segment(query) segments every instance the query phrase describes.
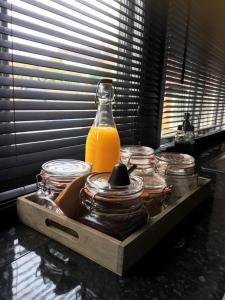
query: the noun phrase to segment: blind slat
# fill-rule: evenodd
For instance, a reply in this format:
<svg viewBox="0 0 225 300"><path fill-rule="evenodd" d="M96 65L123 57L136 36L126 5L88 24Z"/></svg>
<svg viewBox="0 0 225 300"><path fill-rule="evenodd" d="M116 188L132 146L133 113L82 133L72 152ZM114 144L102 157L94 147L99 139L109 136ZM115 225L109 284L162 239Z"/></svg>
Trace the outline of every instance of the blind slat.
<svg viewBox="0 0 225 300"><path fill-rule="evenodd" d="M105 63L108 62L114 62L118 64L131 66L130 65L129 60L123 59L123 57L126 58L126 53L118 57L116 57L102 52L104 51L93 51L83 47L77 47L77 46L70 43L67 43L63 40L51 40L41 37L43 36L29 34L24 31L13 29L13 35L15 37L25 40L29 47L30 43L30 42L34 42L39 43L44 45L47 43L48 46L57 47L55 48L59 49L72 52L72 53L79 54L92 57L94 58L103 60ZM3 34L10 35L12 34L12 30L11 29L0 26L0 32ZM136 67L140 67L141 62L135 61L133 58L132 65L132 66Z"/></svg>
<svg viewBox="0 0 225 300"><path fill-rule="evenodd" d="M99 68L103 68L113 70L120 71L124 73L129 73L131 69L129 66L129 68L125 66L121 67L117 65L102 63L104 62L97 61L92 59L88 59L79 57L65 53L42 49L39 47L35 47L33 46L31 47L27 45L25 50L24 45L20 44L20 43L4 41L5 40L0 40L0 46L4 47L9 49L13 47L15 53L15 50L25 51L29 53L36 54L42 56L52 57L52 58L65 60L65 62L67 61L85 65L93 66ZM133 67L134 70L132 70L132 74L140 74L140 71L136 71Z"/></svg>
<svg viewBox="0 0 225 300"><path fill-rule="evenodd" d="M100 79L96 76L98 78L94 78L91 76L88 77L82 76L68 74L64 74L59 72L54 72L44 70L40 70L32 68L29 65L29 69L27 66L25 67L10 66L8 65L0 64L1 71L6 74L12 74L12 69L14 75L19 75L23 76L43 78L57 80L73 82L80 83L89 84L93 84L97 85ZM136 89L140 88L139 84L135 83L127 82L124 80L118 80L115 84L116 87L121 87L132 88Z"/></svg>
<svg viewBox="0 0 225 300"><path fill-rule="evenodd" d="M3 110L12 110L14 109L24 111L29 110L27 111L33 110L31 111L37 110L37 112L41 110L56 110L54 111L61 110L59 111L66 110L76 110L80 111L81 110L85 110L89 111L92 110L96 110L96 105L94 102L90 103L91 102L85 102L65 101L66 99L58 101L33 100L17 100L17 99L13 101L11 100L2 100L0 103L0 109ZM126 102L120 102L115 104L116 110L129 109L137 109L137 108L139 104L138 103L125 101ZM28 93L29 95L29 91L27 91ZM44 98L43 96L42 99Z"/></svg>
<svg viewBox="0 0 225 300"><path fill-rule="evenodd" d="M0 132L1 134L14 133L16 128L18 132L23 133L21 132L34 131L41 131L55 129L55 130L59 129L63 130L68 128L87 127L92 125L94 119L92 118L88 118L86 119L73 119L51 120L45 120L45 122L37 121L32 121L34 120L23 122L17 121L13 123L7 123L9 122L1 123L0 124ZM127 116L125 120L123 117L116 117L114 118L116 122L116 123L118 127L122 122L124 126L128 123L132 124L136 124L138 116Z"/></svg>
<svg viewBox="0 0 225 300"><path fill-rule="evenodd" d="M41 67L50 68L59 70L68 71L76 73L92 75L101 77L105 77L118 78L118 77L117 73L101 71L97 70L99 69L93 70L90 68L83 68L76 66L70 65L66 63L61 63L49 61L44 60L33 57L32 58L21 55L14 54L0 53L0 60L3 60L15 63L19 63L24 64L31 65L34 67L38 66ZM134 75L122 75L122 74L118 76L123 80L134 81L137 79Z"/></svg>

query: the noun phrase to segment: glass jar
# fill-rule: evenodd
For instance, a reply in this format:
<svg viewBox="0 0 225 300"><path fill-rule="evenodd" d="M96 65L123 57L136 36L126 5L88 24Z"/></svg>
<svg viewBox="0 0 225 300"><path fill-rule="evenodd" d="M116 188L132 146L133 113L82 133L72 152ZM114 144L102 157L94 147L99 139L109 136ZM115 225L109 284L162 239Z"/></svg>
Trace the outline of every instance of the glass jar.
<svg viewBox="0 0 225 300"><path fill-rule="evenodd" d="M121 239L125 238L137 228L147 222L147 218L148 216L142 200L141 195L143 192L143 182L142 178L135 176L130 176L130 183L128 186L118 187L111 187L108 181L111 173L105 172L100 173L95 173L88 176L85 187L81 190L80 195L82 205L80 214L78 218L78 221L89 226L116 238Z"/></svg>
<svg viewBox="0 0 225 300"><path fill-rule="evenodd" d="M195 158L187 154L172 152L160 152L155 155L156 161L156 167L158 172L162 175L172 174L173 175L189 175L194 173L195 171Z"/></svg>
<svg viewBox="0 0 225 300"><path fill-rule="evenodd" d="M128 165L136 165L136 168L132 170L132 175L137 175L143 178L144 186L144 192L142 195L145 205L148 211L149 216L153 217L160 213L167 205L166 204L169 199L171 191L171 187L167 187L167 185L164 177L159 174L155 172L155 165L154 150L148 147L141 146L135 145L137 146L125 146L121 147L121 161Z"/></svg>
<svg viewBox="0 0 225 300"><path fill-rule="evenodd" d="M129 145L125 146L122 146L120 152L120 156L121 162L128 166L129 165L137 164L138 165L152 165L154 162L154 156L153 158L154 150L153 148L137 145Z"/></svg>
<svg viewBox="0 0 225 300"><path fill-rule="evenodd" d="M181 147L182 145L184 149L187 148L187 149L194 145L195 141L195 137L194 126L191 124L190 119L190 113L186 112L184 115L184 120L182 125L178 125L177 132L175 139L175 145Z"/></svg>
<svg viewBox="0 0 225 300"><path fill-rule="evenodd" d="M157 163L156 162L157 169L160 174L165 176L167 184L174 186L172 196L176 199L182 197L184 194L197 187L198 183L198 176L195 172L195 160L192 156L185 154L181 153L167 152L162 152L155 155Z"/></svg>
<svg viewBox="0 0 225 300"><path fill-rule="evenodd" d="M144 192L142 196L144 200L145 205L148 210L149 216L153 217L157 215L162 212L163 209L166 208L171 194L172 186L167 186L167 184L165 178L160 175L161 174L156 173L154 169L153 169L147 173L146 169L142 168L140 168L140 166L131 173L133 174L137 174L143 178L144 182Z"/></svg>
<svg viewBox="0 0 225 300"><path fill-rule="evenodd" d="M167 184L171 185L174 187L172 193L171 200L177 199L182 197L183 196L187 193L194 189L198 186L198 176L195 172L194 174L186 175L179 175L167 174L166 177Z"/></svg>
<svg viewBox="0 0 225 300"><path fill-rule="evenodd" d="M146 187L142 196L144 202L149 214L149 217L154 217L161 213L167 206L169 201L172 189L172 186L166 186L165 188L155 189L147 189Z"/></svg>
<svg viewBox="0 0 225 300"><path fill-rule="evenodd" d="M59 159L55 160L49 161L43 164L41 170L40 174L37 175L37 185L38 189L36 194L38 202L43 205L48 206L51 208L60 209L53 203L62 190L64 190L66 186L70 183L75 179L79 177L91 173L91 164L82 161L70 159Z"/></svg>

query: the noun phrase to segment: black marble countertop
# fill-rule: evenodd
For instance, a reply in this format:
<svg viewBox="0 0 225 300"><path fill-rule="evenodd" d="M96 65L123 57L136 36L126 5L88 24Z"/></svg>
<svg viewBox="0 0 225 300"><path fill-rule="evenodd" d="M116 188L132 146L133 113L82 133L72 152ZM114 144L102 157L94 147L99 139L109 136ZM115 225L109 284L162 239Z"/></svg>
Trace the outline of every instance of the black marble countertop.
<svg viewBox="0 0 225 300"><path fill-rule="evenodd" d="M113 300L122 299L126 300L141 299L162 300L166 299L171 300L185 299L198 300L222 300L225 290L225 174L214 174L212 194L208 199L191 214L151 251L144 257L123 277L118 276L46 237L19 223L1 231L0 236L0 299L15 299L19 300L44 299L69 299L88 300L92 299ZM219 145L202 153L200 161L203 162L225 150L224 145Z"/></svg>

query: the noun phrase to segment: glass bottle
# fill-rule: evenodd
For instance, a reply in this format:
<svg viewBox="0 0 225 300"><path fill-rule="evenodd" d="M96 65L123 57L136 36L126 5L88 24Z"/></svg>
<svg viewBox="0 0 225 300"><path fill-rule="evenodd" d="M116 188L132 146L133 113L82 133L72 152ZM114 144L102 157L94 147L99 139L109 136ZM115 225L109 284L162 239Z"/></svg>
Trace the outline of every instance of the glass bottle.
<svg viewBox="0 0 225 300"><path fill-rule="evenodd" d="M192 154L194 150L195 136L194 127L190 122L190 113L185 113L184 118L183 124L178 126L176 135L175 140L175 146L177 151L185 153Z"/></svg>
<svg viewBox="0 0 225 300"><path fill-rule="evenodd" d="M86 162L92 163L92 168L93 172L111 172L115 164L119 163L120 155L120 141L117 129L113 118L112 109L112 102L114 98L114 93L113 84L112 80L108 79L102 79L99 83L97 87L96 94L96 98L98 102L98 108L96 116L93 124L88 134L86 142L85 159Z"/></svg>
<svg viewBox="0 0 225 300"><path fill-rule="evenodd" d="M178 125L176 134L175 139L175 143L178 144L182 144L184 141L184 134L183 127L182 125Z"/></svg>

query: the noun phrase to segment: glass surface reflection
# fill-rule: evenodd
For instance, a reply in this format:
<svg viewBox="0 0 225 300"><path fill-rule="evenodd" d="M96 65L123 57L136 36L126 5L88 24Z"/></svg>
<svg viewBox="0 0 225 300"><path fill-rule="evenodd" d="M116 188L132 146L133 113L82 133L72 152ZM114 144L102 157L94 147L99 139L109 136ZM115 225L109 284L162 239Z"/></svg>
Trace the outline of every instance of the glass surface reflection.
<svg viewBox="0 0 225 300"><path fill-rule="evenodd" d="M75 254L71 256L71 251L60 245L50 240L44 236L23 225L18 225L18 228L12 227L0 233L0 299L8 300L55 299L75 299L84 300L99 299L94 291L92 291L92 287L87 287L87 282L90 282L90 262L83 265L83 258ZM97 266L93 264L94 269Z"/></svg>
<svg viewBox="0 0 225 300"><path fill-rule="evenodd" d="M97 295L85 286L81 279L77 277L77 265L68 257L59 251L48 245L43 245L43 246L13 262L11 265L11 271L9 266L8 270L12 275L12 287L10 299L25 299L77 299L81 300L98 299Z"/></svg>

